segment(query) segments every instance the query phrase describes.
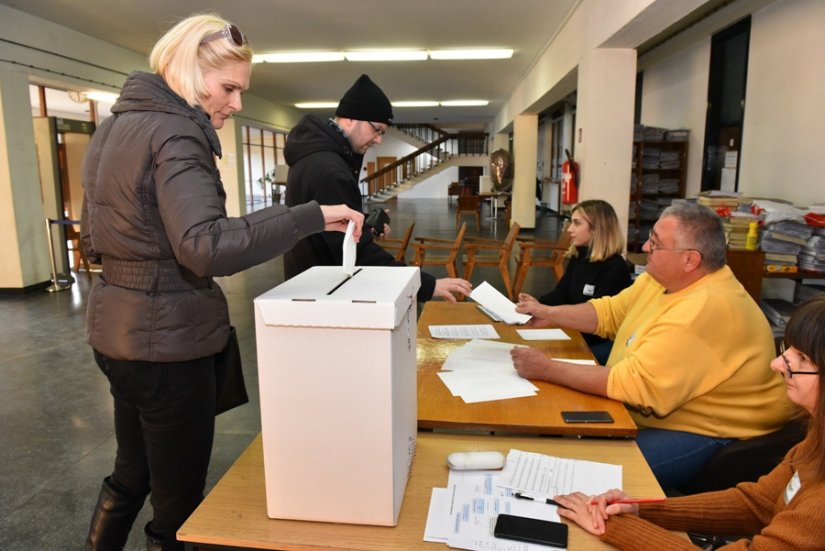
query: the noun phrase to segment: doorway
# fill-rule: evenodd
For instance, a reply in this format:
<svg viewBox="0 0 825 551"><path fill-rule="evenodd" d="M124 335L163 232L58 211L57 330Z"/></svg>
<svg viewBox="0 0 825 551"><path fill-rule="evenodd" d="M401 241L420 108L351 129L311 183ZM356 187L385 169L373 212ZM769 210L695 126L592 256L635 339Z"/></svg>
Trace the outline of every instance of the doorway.
<svg viewBox="0 0 825 551"><path fill-rule="evenodd" d="M701 187L702 191L711 190L738 191L738 177L745 104L749 42L751 21L749 17L716 34L712 37L708 93L708 105L706 119L702 177Z"/></svg>

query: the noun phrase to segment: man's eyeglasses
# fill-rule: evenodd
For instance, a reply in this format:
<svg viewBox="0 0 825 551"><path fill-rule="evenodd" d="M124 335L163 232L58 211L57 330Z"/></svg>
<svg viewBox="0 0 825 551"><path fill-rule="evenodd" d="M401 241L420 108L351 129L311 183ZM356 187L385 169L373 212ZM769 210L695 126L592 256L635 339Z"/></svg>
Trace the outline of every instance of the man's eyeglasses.
<svg viewBox="0 0 825 551"><path fill-rule="evenodd" d="M795 371L791 369L791 366L789 361L785 355L786 347L784 341L780 341L780 354L784 362L786 367L785 374L788 379L792 379L794 375L819 375L819 371Z"/></svg>
<svg viewBox="0 0 825 551"><path fill-rule="evenodd" d="M366 121L370 126L378 137L382 137L385 135L386 131L385 129L382 129L378 127L373 123L369 121Z"/></svg>
<svg viewBox="0 0 825 551"><path fill-rule="evenodd" d="M207 43L218 39L225 38L229 40L239 47L243 46L247 44L247 40L244 34L233 24L228 24L221 30L208 34L201 40L200 45L201 46Z"/></svg>
<svg viewBox="0 0 825 551"><path fill-rule="evenodd" d="M654 239L653 231L651 231L648 236L649 248L651 253L657 251L694 251L701 254L699 250L695 248L669 248L663 247L657 243Z"/></svg>

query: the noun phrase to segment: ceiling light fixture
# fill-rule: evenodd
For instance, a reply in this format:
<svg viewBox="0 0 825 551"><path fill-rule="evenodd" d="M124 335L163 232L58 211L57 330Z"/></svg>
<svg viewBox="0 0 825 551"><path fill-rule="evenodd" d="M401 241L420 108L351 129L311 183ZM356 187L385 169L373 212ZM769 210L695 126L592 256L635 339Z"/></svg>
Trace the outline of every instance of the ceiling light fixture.
<svg viewBox="0 0 825 551"><path fill-rule="evenodd" d="M338 106L338 102L302 102L294 104L296 108L303 109L326 109L335 108Z"/></svg>
<svg viewBox="0 0 825 551"><path fill-rule="evenodd" d="M362 51L348 51L343 53L347 61L419 61L427 59L427 52L423 50L366 50Z"/></svg>
<svg viewBox="0 0 825 551"><path fill-rule="evenodd" d="M439 105L439 102L435 101L400 101L396 102L392 102L392 106L402 108L411 107L435 107Z"/></svg>
<svg viewBox="0 0 825 551"><path fill-rule="evenodd" d="M454 50L433 50L429 51L430 58L434 60L468 60L491 59L510 59L513 55L514 49L456 49Z"/></svg>
<svg viewBox="0 0 825 551"><path fill-rule="evenodd" d="M259 54L253 56L253 63L302 63L325 62L343 61L345 58L343 52L323 51L317 51L315 52L287 52Z"/></svg>
<svg viewBox="0 0 825 551"><path fill-rule="evenodd" d="M489 104L489 100L453 100L449 101L444 101L440 102L440 105L446 107L462 107L481 106L485 106Z"/></svg>

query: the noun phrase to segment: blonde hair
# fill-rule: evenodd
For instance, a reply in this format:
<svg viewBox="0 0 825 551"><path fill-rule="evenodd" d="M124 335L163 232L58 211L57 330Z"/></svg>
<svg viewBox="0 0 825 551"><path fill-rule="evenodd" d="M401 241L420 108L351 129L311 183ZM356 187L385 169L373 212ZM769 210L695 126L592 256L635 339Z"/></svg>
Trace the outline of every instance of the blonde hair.
<svg viewBox="0 0 825 551"><path fill-rule="evenodd" d="M160 38L153 48L149 58L151 69L162 77L169 87L186 101L191 107L199 107L204 99L208 97L208 91L204 79L204 73L221 68L228 62L235 61L251 62L252 51L247 44L238 47L232 40L226 39L213 40L201 45L203 38L226 27L229 23L215 14L202 14L189 17L179 22Z"/></svg>
<svg viewBox="0 0 825 551"><path fill-rule="evenodd" d="M592 262L605 260L613 255L622 253L624 249L624 240L615 211L610 204L602 200L585 200L573 207L572 213L579 211L592 228L593 236L589 248L588 261ZM578 251L572 243L565 256L577 256Z"/></svg>

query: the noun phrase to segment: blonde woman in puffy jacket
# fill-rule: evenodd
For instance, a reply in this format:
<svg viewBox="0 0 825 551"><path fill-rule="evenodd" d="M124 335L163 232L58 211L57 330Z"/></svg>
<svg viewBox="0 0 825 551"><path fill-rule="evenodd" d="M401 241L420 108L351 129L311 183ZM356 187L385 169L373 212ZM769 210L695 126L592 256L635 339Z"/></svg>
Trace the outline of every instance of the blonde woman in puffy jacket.
<svg viewBox="0 0 825 551"><path fill-rule="evenodd" d="M82 246L89 258L102 265L102 273L92 286L87 313L87 339L100 369L107 376L113 398L117 451L112 474L104 479L86 543L86 549L122 549L145 498L149 494L154 516L145 528L149 549L184 549L174 533L202 499L213 439L215 407L215 357L227 344L230 328L226 299L212 277L230 275L285 253L301 238L326 230L345 230L349 221L354 221L359 238L364 215L343 205L320 206L313 202L289 208L277 205L235 219L227 216L225 205L226 194L214 159L222 153L217 131L233 113L241 110L241 95L249 86L252 53L241 30L216 15L196 15L181 21L158 41L149 57L153 73L136 72L128 76L110 117L94 133L83 167L84 200L81 233Z"/></svg>

